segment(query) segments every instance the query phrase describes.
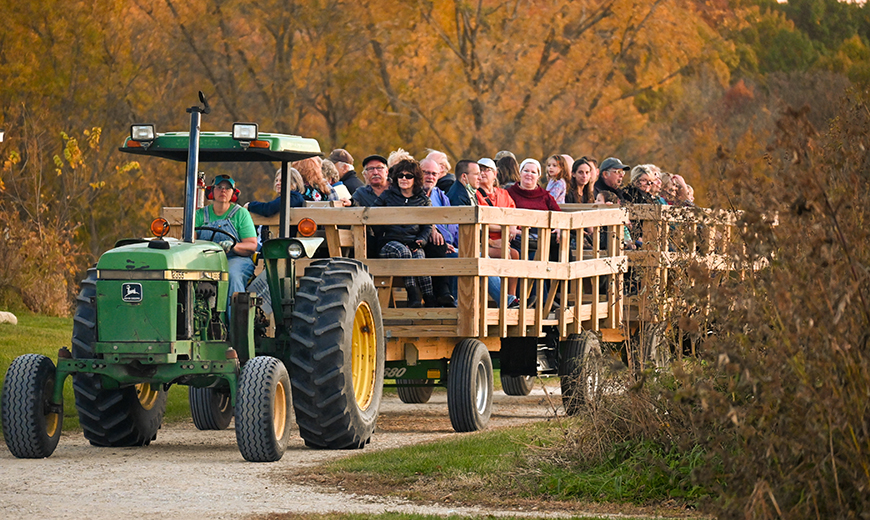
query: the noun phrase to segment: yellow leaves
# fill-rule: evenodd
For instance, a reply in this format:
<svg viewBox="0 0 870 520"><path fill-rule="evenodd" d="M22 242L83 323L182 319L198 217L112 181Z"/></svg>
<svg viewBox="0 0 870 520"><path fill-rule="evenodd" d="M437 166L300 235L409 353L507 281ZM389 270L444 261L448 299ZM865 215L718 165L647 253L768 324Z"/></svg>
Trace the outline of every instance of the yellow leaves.
<svg viewBox="0 0 870 520"><path fill-rule="evenodd" d="M97 182L89 183L90 187L95 190L105 187L106 183L105 181L101 181Z"/></svg>
<svg viewBox="0 0 870 520"><path fill-rule="evenodd" d="M94 127L90 130L84 129L83 133L87 138L87 144L90 149L95 149L98 147L102 131L101 127Z"/></svg>
<svg viewBox="0 0 870 520"><path fill-rule="evenodd" d="M21 157L18 151L12 150L3 164L3 169L6 171L10 170L12 167L20 163Z"/></svg>
<svg viewBox="0 0 870 520"><path fill-rule="evenodd" d="M118 174L126 174L133 171L142 170L138 161L130 161L115 167Z"/></svg>

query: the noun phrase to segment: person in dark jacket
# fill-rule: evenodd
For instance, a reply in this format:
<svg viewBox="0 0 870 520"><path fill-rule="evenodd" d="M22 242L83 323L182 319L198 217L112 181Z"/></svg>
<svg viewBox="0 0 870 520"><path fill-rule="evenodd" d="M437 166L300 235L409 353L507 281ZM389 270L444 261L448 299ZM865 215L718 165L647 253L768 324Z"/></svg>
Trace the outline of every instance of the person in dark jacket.
<svg viewBox="0 0 870 520"><path fill-rule="evenodd" d="M601 164L600 171L600 175L594 186L594 195L596 196L602 191L610 191L616 194L620 200L624 200L625 196L622 187L622 181L626 171L631 168L625 165L617 158L611 157L604 160Z"/></svg>
<svg viewBox="0 0 870 520"><path fill-rule="evenodd" d="M411 160L403 160L390 167L388 177L391 183L375 202L375 207L418 207L431 206L431 201L423 192L423 174L418 162ZM395 224L386 226L377 226L374 231L380 251L381 258L425 258L424 249L431 236L433 225L403 224ZM407 276L404 280L408 296L408 306L413 307L422 307L424 298L428 305L434 305L435 300L431 276Z"/></svg>
<svg viewBox="0 0 870 520"><path fill-rule="evenodd" d="M364 185L354 170L353 164L354 160L347 150L338 148L332 151L329 158L335 165L339 173L339 181L343 183L347 188L351 195L359 188Z"/></svg>
<svg viewBox="0 0 870 520"><path fill-rule="evenodd" d="M451 206L477 205L476 196L476 191L480 186L480 170L479 166L475 161L469 160L462 160L457 163L455 168L457 179L446 193Z"/></svg>

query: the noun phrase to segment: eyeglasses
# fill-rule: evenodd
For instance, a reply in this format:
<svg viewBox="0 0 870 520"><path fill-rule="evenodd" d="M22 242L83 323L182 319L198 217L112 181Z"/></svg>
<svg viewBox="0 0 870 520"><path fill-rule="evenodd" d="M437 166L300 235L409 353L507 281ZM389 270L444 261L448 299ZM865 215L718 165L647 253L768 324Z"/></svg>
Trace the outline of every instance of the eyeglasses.
<svg viewBox="0 0 870 520"><path fill-rule="evenodd" d="M653 181L647 180L640 180L636 181L636 183L641 186L647 186L653 184Z"/></svg>
<svg viewBox="0 0 870 520"><path fill-rule="evenodd" d="M398 179L409 179L407 180L415 179L416 176L412 173L400 173L396 175L397 180Z"/></svg>
<svg viewBox="0 0 870 520"><path fill-rule="evenodd" d="M381 166L374 166L370 167L367 167L363 170L368 172L377 171L385 171L387 167Z"/></svg>
<svg viewBox="0 0 870 520"><path fill-rule="evenodd" d="M440 174L440 171L429 171L423 170L423 175L429 175L436 176Z"/></svg>

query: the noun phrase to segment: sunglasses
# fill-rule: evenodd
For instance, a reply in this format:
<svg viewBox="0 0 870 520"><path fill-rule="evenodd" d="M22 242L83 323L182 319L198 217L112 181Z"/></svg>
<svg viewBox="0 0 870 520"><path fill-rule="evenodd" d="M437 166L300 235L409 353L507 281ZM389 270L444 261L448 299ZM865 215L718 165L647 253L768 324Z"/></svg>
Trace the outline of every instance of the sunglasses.
<svg viewBox="0 0 870 520"><path fill-rule="evenodd" d="M396 175L397 180L398 179L409 179L407 180L415 179L416 176L412 173L400 173Z"/></svg>

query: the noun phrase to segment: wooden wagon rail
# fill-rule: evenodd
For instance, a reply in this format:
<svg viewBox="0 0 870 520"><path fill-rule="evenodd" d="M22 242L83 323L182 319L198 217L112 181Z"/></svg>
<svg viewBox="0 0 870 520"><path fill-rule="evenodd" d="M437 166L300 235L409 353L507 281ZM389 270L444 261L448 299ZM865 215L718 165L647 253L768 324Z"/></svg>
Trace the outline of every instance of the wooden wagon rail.
<svg viewBox="0 0 870 520"><path fill-rule="evenodd" d="M541 336L545 327L557 327L561 337L584 330L616 330L623 317L622 278L628 264L619 240L608 240L606 249L601 247L600 230L619 237L627 220L625 212L618 209L600 209L567 213L471 206L450 208L354 208L318 207L293 208L290 213L291 225L304 218L312 218L324 232L329 256L349 256L365 263L380 290L385 330L388 338L415 338L474 337L482 340L516 336ZM396 224L459 224L459 258L399 260L366 258L369 226ZM393 306L393 280L403 276L454 276L458 278L458 308L405 308ZM507 308L507 290L502 290L500 302L492 302L488 296L486 277L500 277L504 289L508 278L518 278L517 296L525 302L535 286L548 279L551 287L540 305ZM505 236L510 225L519 227L521 243L520 259L509 259L506 247L501 258L489 258L488 239L490 228L501 227ZM536 256L530 257L529 239L536 229L540 237L549 237L551 230L558 230L563 238L558 242L557 261L550 261L550 240L540 240ZM181 224L181 211L177 208L164 208L163 216L173 225ZM595 229L592 249L582 250L584 229ZM257 225L279 226L278 217L254 217ZM496 351L498 342L484 341Z"/></svg>

